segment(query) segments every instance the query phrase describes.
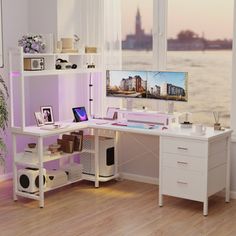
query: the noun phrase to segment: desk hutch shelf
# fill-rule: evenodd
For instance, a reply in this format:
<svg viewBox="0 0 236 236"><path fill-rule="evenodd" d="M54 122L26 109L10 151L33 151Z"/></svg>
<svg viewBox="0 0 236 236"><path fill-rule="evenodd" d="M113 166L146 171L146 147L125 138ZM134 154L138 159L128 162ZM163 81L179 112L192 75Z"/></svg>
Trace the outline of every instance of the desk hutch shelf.
<svg viewBox="0 0 236 236"><path fill-rule="evenodd" d="M82 174L82 178L77 180L69 181L61 186L55 187L57 188L79 181L83 179L93 181L95 182L95 187L99 187L99 181L107 181L117 177L117 175L107 178L103 177L99 177L98 147L99 143L98 138L98 133L97 129L94 129L95 141L95 146L93 150L87 149L83 149L81 152L65 153L58 155L44 155L44 139L49 137L56 136L87 128L87 127L82 124L74 123L67 125L63 128L51 130L44 130L39 127L26 125L26 87L25 80L26 78L43 77L57 76L71 74L83 74L102 73L102 60L101 54L97 53L65 53L49 53L27 54L24 53L22 48L11 49L9 54L10 76L11 116L11 129L13 141L13 197L16 201L18 196L39 200L39 206L44 208L44 193L56 188L43 188L43 173L44 165L48 162L59 160L63 158L70 158L70 162L75 154L89 153L94 155L95 169L95 175ZM39 169L39 191L33 194L25 192L19 191L17 185L17 172L20 167L36 168ZM31 156L22 152L18 152L17 147L17 136L25 136L33 138L37 140L37 150L35 154ZM30 58L35 59L43 58L44 64L44 69L36 71L33 70L29 71L24 70L24 58ZM55 69L55 65L58 58L62 58L77 65L77 69L70 69L62 70ZM19 96L20 109L18 109L18 115L14 106L14 96ZM95 65L95 68L85 68L91 63ZM15 80L18 80L18 87L14 89L14 85ZM15 118L20 116L20 122Z"/></svg>

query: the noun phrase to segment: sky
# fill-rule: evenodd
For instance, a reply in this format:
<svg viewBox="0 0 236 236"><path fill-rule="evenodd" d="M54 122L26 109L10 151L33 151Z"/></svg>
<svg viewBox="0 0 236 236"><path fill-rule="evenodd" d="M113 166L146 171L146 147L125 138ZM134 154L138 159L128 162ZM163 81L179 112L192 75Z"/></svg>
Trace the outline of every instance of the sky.
<svg viewBox="0 0 236 236"><path fill-rule="evenodd" d="M158 72L160 73L153 72L149 72L148 77L148 82L149 86L153 87L156 85L161 86L164 82L169 83L180 87L185 88L185 73L183 72Z"/></svg>
<svg viewBox="0 0 236 236"><path fill-rule="evenodd" d="M233 0L168 0L168 38L175 38L179 31L188 29L192 30L200 36L204 35L205 38L210 39L218 39L232 38L233 26ZM137 12L137 7L141 8L140 9L142 20L142 26L146 33L150 33L152 29L153 7L153 0L122 0L122 35L124 40L126 34L134 33L135 27L135 16Z"/></svg>

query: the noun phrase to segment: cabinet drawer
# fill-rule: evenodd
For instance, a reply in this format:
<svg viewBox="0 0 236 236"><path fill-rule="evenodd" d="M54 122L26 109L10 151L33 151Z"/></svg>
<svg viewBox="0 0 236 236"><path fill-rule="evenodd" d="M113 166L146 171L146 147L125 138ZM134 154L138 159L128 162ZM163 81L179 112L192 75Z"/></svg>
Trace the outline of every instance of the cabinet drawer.
<svg viewBox="0 0 236 236"><path fill-rule="evenodd" d="M207 171L207 160L205 159L200 158L196 157L185 156L178 154L167 153L163 153L161 159L162 157L162 166L165 167L169 167L176 168L181 170L196 171Z"/></svg>
<svg viewBox="0 0 236 236"><path fill-rule="evenodd" d="M173 168L165 167L163 168L162 177L162 183L161 181L162 187L162 194L188 199L193 200L199 201L203 201L204 199L204 178L202 173L201 172L197 172L180 170Z"/></svg>
<svg viewBox="0 0 236 236"><path fill-rule="evenodd" d="M197 140L193 140L182 138L163 137L161 138L162 148L162 152L179 154L184 155L189 155L199 157L203 157L207 156L207 142Z"/></svg>

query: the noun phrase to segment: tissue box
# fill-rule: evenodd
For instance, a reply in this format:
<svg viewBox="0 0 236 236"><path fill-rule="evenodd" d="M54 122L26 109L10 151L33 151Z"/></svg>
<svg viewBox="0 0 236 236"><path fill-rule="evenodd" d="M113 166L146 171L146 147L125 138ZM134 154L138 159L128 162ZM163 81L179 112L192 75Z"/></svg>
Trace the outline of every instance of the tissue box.
<svg viewBox="0 0 236 236"><path fill-rule="evenodd" d="M52 188L66 184L68 180L68 177L65 171L63 170L47 170L46 177L46 179L47 187Z"/></svg>

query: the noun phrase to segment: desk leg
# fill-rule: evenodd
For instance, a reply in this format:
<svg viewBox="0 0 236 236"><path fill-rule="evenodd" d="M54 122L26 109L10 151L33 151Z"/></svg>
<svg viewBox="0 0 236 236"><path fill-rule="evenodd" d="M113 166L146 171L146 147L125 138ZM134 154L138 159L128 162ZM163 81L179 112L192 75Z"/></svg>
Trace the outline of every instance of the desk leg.
<svg viewBox="0 0 236 236"><path fill-rule="evenodd" d="M119 132L117 131L115 131L115 144L114 146L115 150L114 157L115 171L115 176L117 176L118 172L118 142Z"/></svg>
<svg viewBox="0 0 236 236"><path fill-rule="evenodd" d="M43 171L43 139L44 138L40 137L38 139L38 148L39 164L39 204L40 208L43 208L44 206L44 189L43 178L44 180Z"/></svg>
<svg viewBox="0 0 236 236"><path fill-rule="evenodd" d="M163 205L163 196L160 192L160 189L159 192L159 206L162 207Z"/></svg>
<svg viewBox="0 0 236 236"><path fill-rule="evenodd" d="M231 162L230 158L231 160L230 155L230 146L231 140L229 136L227 139L227 157L226 172L226 185L225 196L225 200L226 202L230 202L230 160Z"/></svg>
<svg viewBox="0 0 236 236"><path fill-rule="evenodd" d="M95 187L99 187L99 141L98 130L96 129L94 129L95 141L95 152L94 156L95 166Z"/></svg>
<svg viewBox="0 0 236 236"><path fill-rule="evenodd" d="M157 142L158 142L157 144L159 147L159 151L157 159L158 157L159 159L159 206L161 207L163 206L163 202L162 187L162 153L161 155L162 151L162 141L161 137L158 137Z"/></svg>
<svg viewBox="0 0 236 236"><path fill-rule="evenodd" d="M17 201L17 194L16 196L17 188L17 172L16 157L16 135L14 134L12 134L13 146L13 197L14 201Z"/></svg>
<svg viewBox="0 0 236 236"><path fill-rule="evenodd" d="M203 215L206 216L208 215L208 196L205 201L203 203Z"/></svg>

